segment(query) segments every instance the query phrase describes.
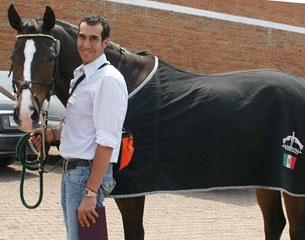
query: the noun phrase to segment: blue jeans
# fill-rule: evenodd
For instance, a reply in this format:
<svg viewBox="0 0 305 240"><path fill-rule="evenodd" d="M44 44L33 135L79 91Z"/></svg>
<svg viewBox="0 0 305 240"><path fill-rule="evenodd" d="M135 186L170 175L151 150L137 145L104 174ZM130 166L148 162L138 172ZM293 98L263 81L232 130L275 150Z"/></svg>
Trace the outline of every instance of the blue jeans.
<svg viewBox="0 0 305 240"><path fill-rule="evenodd" d="M76 167L76 169L66 171L62 177L61 196L61 202L63 211L64 221L66 226L67 236L67 240L79 240L78 233L78 222L77 211L83 198L83 191L89 175L91 167L90 166L86 167ZM102 184L98 191L97 202L97 207L101 207L105 197L112 191L115 186L115 180L113 179L113 175L112 164L110 164L108 169L103 179Z"/></svg>

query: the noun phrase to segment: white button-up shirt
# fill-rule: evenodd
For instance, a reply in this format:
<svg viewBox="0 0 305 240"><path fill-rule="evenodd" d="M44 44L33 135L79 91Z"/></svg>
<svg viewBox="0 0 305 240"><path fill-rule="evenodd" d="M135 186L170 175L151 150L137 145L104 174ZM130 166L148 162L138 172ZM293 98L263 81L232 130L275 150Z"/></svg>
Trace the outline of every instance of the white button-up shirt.
<svg viewBox="0 0 305 240"><path fill-rule="evenodd" d="M67 104L65 124L62 131L61 136L60 153L64 159L78 158L85 159L93 159L95 154L96 148L98 144L107 147L114 148L110 162L114 163L117 162L122 134L122 128L127 109L128 95L126 84L124 78L118 70L113 65L107 65L100 69L98 69L103 63L107 62L106 56L102 55L94 61L84 66L82 65L74 70L74 79L71 80L70 87L72 88L78 78L85 73L85 78L77 87L68 100Z"/></svg>

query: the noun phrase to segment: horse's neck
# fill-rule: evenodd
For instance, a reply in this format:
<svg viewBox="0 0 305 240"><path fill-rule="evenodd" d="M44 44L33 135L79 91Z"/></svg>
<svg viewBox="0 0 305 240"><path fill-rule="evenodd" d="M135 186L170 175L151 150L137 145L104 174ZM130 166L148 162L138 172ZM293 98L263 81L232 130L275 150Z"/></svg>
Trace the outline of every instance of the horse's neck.
<svg viewBox="0 0 305 240"><path fill-rule="evenodd" d="M60 52L58 60L58 68L59 72L57 81L57 85L55 90L58 97L65 106L69 95L70 81L73 77L73 73L74 69L78 67L81 63L80 57L77 51L76 40L77 34L75 33L74 35L65 31L61 26L57 26L53 32L54 37L60 41Z"/></svg>
<svg viewBox="0 0 305 240"><path fill-rule="evenodd" d="M59 40L61 45L58 64L59 70L58 83L55 90L57 96L65 106L68 99L69 94L70 82L73 77L73 71L81 64L81 60L77 50L77 28L64 22L57 22L58 25L53 29L53 36ZM143 52L140 54L126 52L122 52L121 49L114 44L112 46L106 48L105 53L108 60L121 72L125 79L129 93L142 83L154 68L155 58L152 54ZM67 32L64 28L68 28Z"/></svg>
<svg viewBox="0 0 305 240"><path fill-rule="evenodd" d="M121 72L125 79L128 91L129 94L131 92L144 81L154 68L155 61L155 57L151 54L145 54L141 55L127 52L126 53L121 51L107 48L105 52L107 58L111 63L113 65Z"/></svg>

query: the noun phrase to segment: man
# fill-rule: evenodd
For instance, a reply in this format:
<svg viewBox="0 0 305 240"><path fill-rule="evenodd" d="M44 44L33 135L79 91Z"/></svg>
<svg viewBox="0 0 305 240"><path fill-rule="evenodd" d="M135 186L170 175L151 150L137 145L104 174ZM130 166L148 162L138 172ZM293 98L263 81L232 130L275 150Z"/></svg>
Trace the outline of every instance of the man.
<svg viewBox="0 0 305 240"><path fill-rule="evenodd" d="M109 42L110 26L104 19L98 16L86 17L80 22L77 43L77 48L83 63L74 72L74 78L71 82L71 91L80 77L85 73L85 78L72 92L68 100L65 123L62 129L48 129L45 138L50 141L61 139L60 153L64 159L64 174L62 180L62 205L68 240L78 240L78 220L82 227L88 227L95 222L98 215L95 210L96 206L101 206L105 196L111 192L115 184L112 174L112 163L117 162L122 134L122 128L127 108L128 95L125 80L118 70L108 63L104 51ZM32 142L39 148L40 138L32 136Z"/></svg>

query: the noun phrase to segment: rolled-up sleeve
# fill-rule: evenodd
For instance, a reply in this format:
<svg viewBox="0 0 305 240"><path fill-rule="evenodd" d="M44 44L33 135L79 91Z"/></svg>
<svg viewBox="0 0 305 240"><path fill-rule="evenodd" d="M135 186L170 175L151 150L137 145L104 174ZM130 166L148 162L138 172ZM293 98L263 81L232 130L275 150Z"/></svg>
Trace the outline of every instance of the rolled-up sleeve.
<svg viewBox="0 0 305 240"><path fill-rule="evenodd" d="M105 76L102 80L99 89L96 89L93 104L93 119L96 130L96 143L102 146L108 147L115 148L120 144L123 124L125 117L127 109L127 105L128 97L125 83L123 79L117 78L110 76Z"/></svg>

